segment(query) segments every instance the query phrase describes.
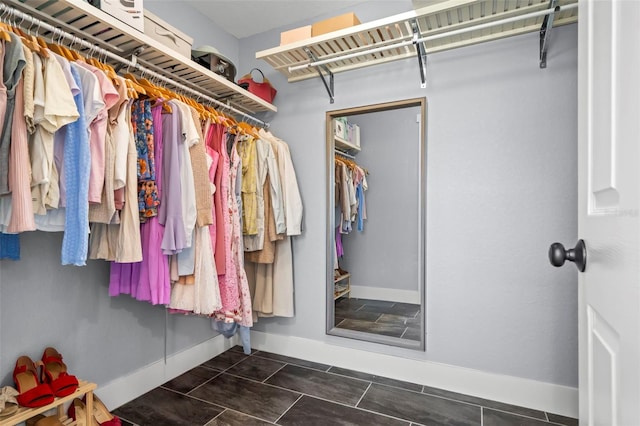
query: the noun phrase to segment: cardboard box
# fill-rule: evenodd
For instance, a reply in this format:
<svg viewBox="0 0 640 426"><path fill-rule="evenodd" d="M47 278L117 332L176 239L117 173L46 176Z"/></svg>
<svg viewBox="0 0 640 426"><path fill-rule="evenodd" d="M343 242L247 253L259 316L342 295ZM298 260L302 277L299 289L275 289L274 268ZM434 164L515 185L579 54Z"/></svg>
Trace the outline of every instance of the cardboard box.
<svg viewBox="0 0 640 426"><path fill-rule="evenodd" d="M282 32L281 35L280 46L292 43L298 41L307 39L312 36L312 26L310 25L305 26Z"/></svg>
<svg viewBox="0 0 640 426"><path fill-rule="evenodd" d="M154 40L158 41L164 45L190 59L193 39L170 25L155 15L144 9L144 33Z"/></svg>
<svg viewBox="0 0 640 426"><path fill-rule="evenodd" d="M125 23L139 31L144 33L143 3L143 0L126 0L122 1L116 0L91 0L90 4L94 5L117 19Z"/></svg>
<svg viewBox="0 0 640 426"><path fill-rule="evenodd" d="M328 19L312 24L312 36L317 36L361 24L355 13L348 13Z"/></svg>

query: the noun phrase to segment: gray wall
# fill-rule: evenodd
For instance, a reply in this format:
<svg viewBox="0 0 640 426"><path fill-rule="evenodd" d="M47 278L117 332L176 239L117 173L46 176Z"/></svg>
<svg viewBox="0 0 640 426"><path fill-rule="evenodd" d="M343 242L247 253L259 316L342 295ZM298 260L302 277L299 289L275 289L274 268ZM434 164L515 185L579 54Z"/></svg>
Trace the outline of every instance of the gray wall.
<svg viewBox="0 0 640 426"><path fill-rule="evenodd" d="M419 106L401 109L350 116L348 120L360 126L362 150L356 156L357 163L369 171L367 178L369 190L365 192L367 213L363 232L354 231L343 237L345 253L342 265L351 275L351 284L357 286L372 287L415 291L417 298L419 261L417 252L418 238L416 231L418 219L419 154L420 132L416 117L420 112Z"/></svg>
<svg viewBox="0 0 640 426"><path fill-rule="evenodd" d="M21 261L0 261L0 385L13 385L12 374L17 356L29 355L34 361L40 359L45 347L52 346L62 353L70 372L83 379L103 385L164 358L165 308L138 301L126 295L113 298L108 296L109 264L102 261L89 261L86 267L60 266L61 233L32 232L21 235ZM167 329L167 353L171 355L207 340L217 334L211 330L209 319L169 314Z"/></svg>
<svg viewBox="0 0 640 426"><path fill-rule="evenodd" d="M563 385L577 386L577 274L574 268L551 268L546 257L549 244L555 241L575 242L577 237L577 178L576 158L577 136L577 26L554 28L546 70L538 67L538 35L534 33L428 56L428 88L420 90L417 61L413 59L336 75L336 101L332 106L318 78L291 84L264 63L256 61L253 53L279 44L278 30L241 40L241 68L259 65L279 91L275 101L280 111L271 119L274 132L290 144L305 207L304 235L294 238L294 254L296 318L261 319L256 330L411 357ZM428 97L427 271L427 351L422 355L360 342L347 342L325 334L325 186L324 117L325 111L419 96ZM369 2L354 11L363 18L379 2Z"/></svg>

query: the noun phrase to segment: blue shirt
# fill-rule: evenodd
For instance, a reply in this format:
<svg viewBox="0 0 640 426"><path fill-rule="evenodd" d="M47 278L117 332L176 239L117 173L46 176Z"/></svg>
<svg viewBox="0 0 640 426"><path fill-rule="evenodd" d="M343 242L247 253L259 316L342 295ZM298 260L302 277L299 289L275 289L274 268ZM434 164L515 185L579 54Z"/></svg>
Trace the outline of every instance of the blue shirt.
<svg viewBox="0 0 640 426"><path fill-rule="evenodd" d="M60 130L65 132L63 166L65 171L64 178L66 186L66 208L65 229L62 246L62 265L69 265L84 266L86 262L88 247L88 237L89 223L88 212L89 208L88 193L91 160L89 140L84 109L84 102L80 77L75 65L71 63L71 73L80 90L73 98L80 115L79 119L65 126Z"/></svg>

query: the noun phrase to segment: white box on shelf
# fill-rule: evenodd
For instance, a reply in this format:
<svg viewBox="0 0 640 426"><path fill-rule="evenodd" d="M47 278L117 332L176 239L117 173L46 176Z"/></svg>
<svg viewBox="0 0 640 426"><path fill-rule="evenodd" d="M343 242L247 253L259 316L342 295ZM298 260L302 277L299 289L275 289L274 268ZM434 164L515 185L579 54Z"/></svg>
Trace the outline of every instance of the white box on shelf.
<svg viewBox="0 0 640 426"><path fill-rule="evenodd" d="M337 118L335 119L334 120L334 135L339 138L346 140L347 138L347 130L346 119L342 118Z"/></svg>
<svg viewBox="0 0 640 426"><path fill-rule="evenodd" d="M360 148L360 129L358 125L356 124L351 123L347 123L347 141L351 143L353 145L358 148Z"/></svg>
<svg viewBox="0 0 640 426"><path fill-rule="evenodd" d="M191 58L191 51L193 42L193 38L187 35L169 24L150 12L146 10L144 12L144 33L155 40L156 40L187 58Z"/></svg>
<svg viewBox="0 0 640 426"><path fill-rule="evenodd" d="M90 3L104 11L110 15L125 23L139 31L144 33L143 0L92 0Z"/></svg>

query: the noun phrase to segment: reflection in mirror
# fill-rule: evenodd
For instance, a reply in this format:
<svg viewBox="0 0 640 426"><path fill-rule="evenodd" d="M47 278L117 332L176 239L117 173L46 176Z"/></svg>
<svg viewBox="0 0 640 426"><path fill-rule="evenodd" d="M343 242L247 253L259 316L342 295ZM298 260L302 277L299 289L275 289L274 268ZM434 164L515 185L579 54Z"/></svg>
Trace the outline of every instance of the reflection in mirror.
<svg viewBox="0 0 640 426"><path fill-rule="evenodd" d="M407 100L327 112L327 215L327 334L423 350L425 346L425 284L425 214L424 199L425 177L425 130L426 98Z"/></svg>

